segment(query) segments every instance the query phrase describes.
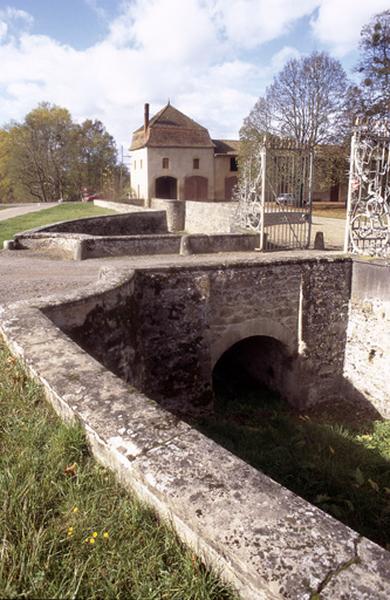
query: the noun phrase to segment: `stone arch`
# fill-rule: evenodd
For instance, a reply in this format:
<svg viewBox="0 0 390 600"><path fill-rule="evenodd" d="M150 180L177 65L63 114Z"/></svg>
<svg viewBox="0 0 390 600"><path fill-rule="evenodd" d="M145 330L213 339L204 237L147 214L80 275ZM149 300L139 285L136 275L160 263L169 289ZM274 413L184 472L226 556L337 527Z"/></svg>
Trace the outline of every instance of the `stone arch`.
<svg viewBox="0 0 390 600"><path fill-rule="evenodd" d="M201 176L195 175L197 176L189 176L185 177L184 184L184 200L208 200L208 178Z"/></svg>
<svg viewBox="0 0 390 600"><path fill-rule="evenodd" d="M175 177L167 176L162 176L155 179L155 197L165 199L177 199L177 180Z"/></svg>
<svg viewBox="0 0 390 600"><path fill-rule="evenodd" d="M234 324L228 325L223 333L211 343L211 368L213 369L220 357L231 347L247 338L254 337L266 337L273 338L283 344L290 355L295 355L298 350L297 334L293 332L275 320L260 318L250 319Z"/></svg>

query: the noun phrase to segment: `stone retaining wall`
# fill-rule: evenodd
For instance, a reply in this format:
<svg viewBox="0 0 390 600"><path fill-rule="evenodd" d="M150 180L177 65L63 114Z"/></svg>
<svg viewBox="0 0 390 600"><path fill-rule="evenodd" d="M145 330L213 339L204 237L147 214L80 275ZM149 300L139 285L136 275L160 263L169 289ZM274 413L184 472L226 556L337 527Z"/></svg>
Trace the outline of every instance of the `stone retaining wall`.
<svg viewBox="0 0 390 600"><path fill-rule="evenodd" d="M358 260L354 260L348 332L345 360L345 376L377 409L385 418L390 418L390 264L383 261Z"/></svg>

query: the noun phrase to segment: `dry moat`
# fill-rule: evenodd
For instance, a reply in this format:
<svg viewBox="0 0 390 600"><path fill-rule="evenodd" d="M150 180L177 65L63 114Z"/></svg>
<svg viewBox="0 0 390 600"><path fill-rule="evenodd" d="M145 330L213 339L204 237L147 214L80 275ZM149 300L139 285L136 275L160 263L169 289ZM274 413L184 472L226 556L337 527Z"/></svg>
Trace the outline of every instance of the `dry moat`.
<svg viewBox="0 0 390 600"><path fill-rule="evenodd" d="M301 410L294 408L278 394L246 372L242 361L237 362L240 343L221 358L214 369L213 380L215 395L215 411L209 416L197 420L194 424L205 434L256 468L360 533L390 550L390 422L379 419L375 410L370 410L368 405L357 407L340 396L340 400Z"/></svg>

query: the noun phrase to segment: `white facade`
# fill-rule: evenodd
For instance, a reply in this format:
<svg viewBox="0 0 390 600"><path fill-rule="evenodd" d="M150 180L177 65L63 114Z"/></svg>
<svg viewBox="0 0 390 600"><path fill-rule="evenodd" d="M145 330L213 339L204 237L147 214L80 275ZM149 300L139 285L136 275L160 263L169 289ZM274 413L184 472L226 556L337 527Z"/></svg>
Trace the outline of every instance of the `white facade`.
<svg viewBox="0 0 390 600"><path fill-rule="evenodd" d="M149 121L149 106L145 104L145 125L134 132L130 154L130 168L132 193L136 198L143 199L148 206L153 198L208 201L219 200L230 200L232 188L236 180L236 168L232 170L232 163L235 159L235 150L225 140L211 140L208 131L169 104Z"/></svg>

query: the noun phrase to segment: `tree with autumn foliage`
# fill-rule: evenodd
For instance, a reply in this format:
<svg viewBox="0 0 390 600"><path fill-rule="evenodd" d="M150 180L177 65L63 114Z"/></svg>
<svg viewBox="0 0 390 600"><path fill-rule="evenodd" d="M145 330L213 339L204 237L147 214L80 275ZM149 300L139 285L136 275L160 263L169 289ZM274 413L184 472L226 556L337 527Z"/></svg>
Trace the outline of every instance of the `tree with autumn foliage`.
<svg viewBox="0 0 390 600"><path fill-rule="evenodd" d="M68 109L43 103L26 115L22 123L11 123L0 131L0 201L31 201L80 200L83 187L94 192L109 193L111 197L121 192L118 187L124 167L117 166L117 152L114 140L100 121L85 120L81 125L74 123Z"/></svg>

